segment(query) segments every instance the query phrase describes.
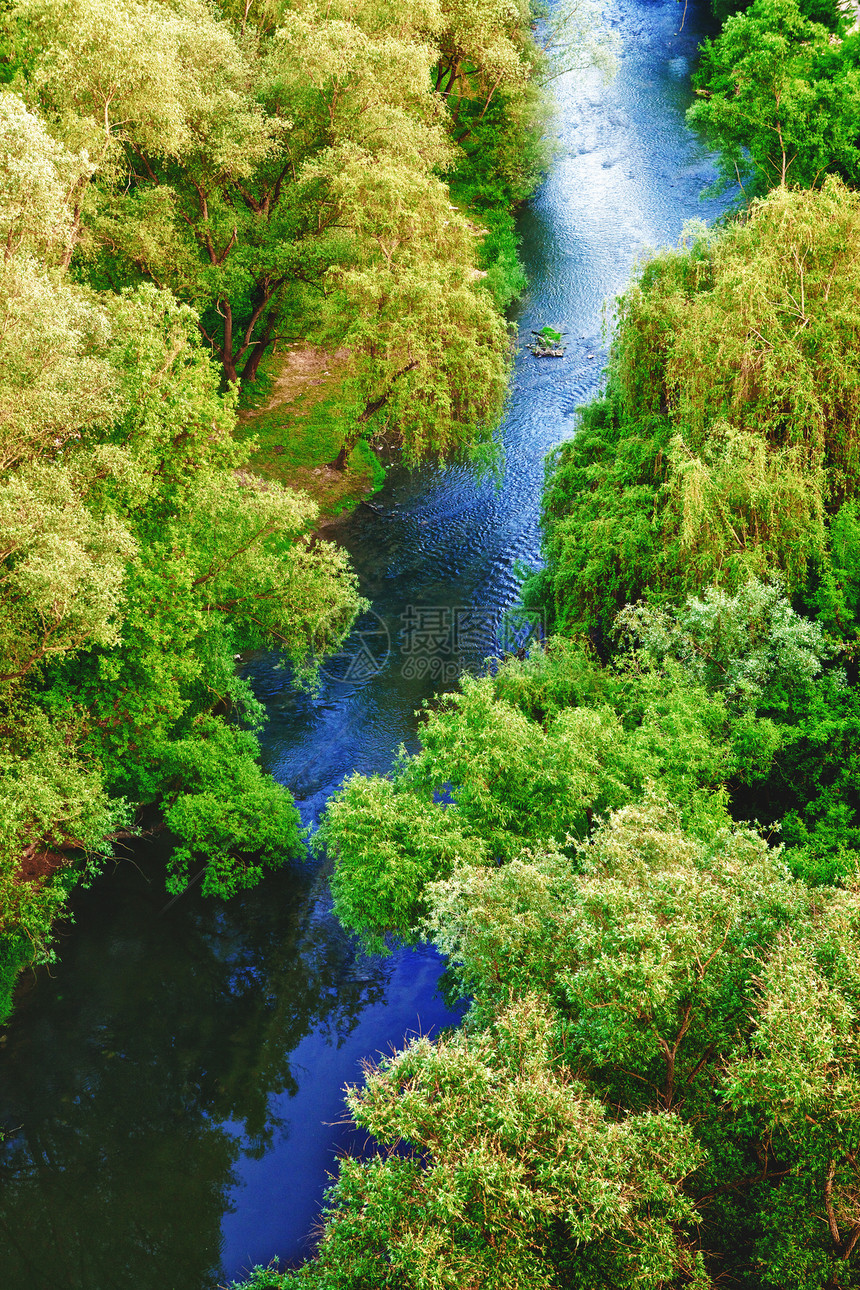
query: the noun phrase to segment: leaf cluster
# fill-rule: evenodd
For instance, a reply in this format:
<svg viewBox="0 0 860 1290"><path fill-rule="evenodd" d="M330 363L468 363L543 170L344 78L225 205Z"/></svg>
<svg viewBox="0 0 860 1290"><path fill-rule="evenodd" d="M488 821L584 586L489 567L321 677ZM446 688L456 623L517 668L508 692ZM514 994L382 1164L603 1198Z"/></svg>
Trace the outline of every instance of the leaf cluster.
<svg viewBox="0 0 860 1290"><path fill-rule="evenodd" d="M300 849L298 817L289 795L260 772L254 734L261 711L235 672L236 651L265 645L282 647L301 679L311 682L318 657L342 638L362 603L345 557L328 543L309 541L316 508L306 498L247 471L247 448L234 441L235 397L220 393L218 369L200 345L195 312L153 285L102 294L74 281L64 268L82 162L50 136L17 96L0 94L0 155L6 168L1 219L7 250L0 264L0 742L0 929L12 973L25 955L49 954L50 925L72 885L111 849L112 840L133 828L136 808L155 804L178 839L170 882L180 891L198 863L205 870L204 891L229 895Z"/></svg>
<svg viewBox="0 0 860 1290"><path fill-rule="evenodd" d="M818 192L777 191L715 235L693 230L687 246L649 261L620 303L606 390L551 461L544 501L547 565L524 589L530 603L549 602L557 634L525 660L508 659L425 713L420 748L384 778L352 777L332 801L317 838L333 856L335 906L343 922L377 949L390 937L431 939L448 958L448 989L471 1001L464 1030L453 1040L413 1042L350 1095L351 1113L391 1154L342 1164L317 1257L294 1274L257 1273L259 1286L445 1285L449 1267L458 1283L493 1284L497 1259L508 1284L849 1288L859 1282L858 850L856 634L856 428L857 342L856 197L834 178ZM511 1023L535 1060L526 1077L529 1102L545 1091L544 1052L555 1077L602 1107L604 1128L650 1128L641 1156L662 1198L647 1214L661 1222L677 1199L671 1235L638 1216L630 1245L618 1197L619 1231L581 1230L576 1174L563 1176L569 1211L547 1231L557 1167L566 1168L565 1132L557 1122L528 1177L542 1195L525 1210L519 1175L504 1156L526 1161L533 1140L521 1093L503 1082L508 1114L497 1125L485 1064ZM612 1161L581 1121L573 1136L590 1149L591 1181L607 1196L615 1184ZM514 1201L501 1239L493 1223L502 1195ZM551 1046L542 1049L527 1019L538 1009ZM671 1151L682 1139L691 1154L656 1163L652 1147Z"/></svg>

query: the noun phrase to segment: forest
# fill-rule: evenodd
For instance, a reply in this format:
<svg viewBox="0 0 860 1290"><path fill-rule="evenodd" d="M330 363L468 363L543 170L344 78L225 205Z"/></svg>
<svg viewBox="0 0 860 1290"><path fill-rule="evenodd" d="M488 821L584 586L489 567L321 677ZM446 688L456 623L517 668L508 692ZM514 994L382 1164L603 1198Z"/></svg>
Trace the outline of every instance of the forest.
<svg viewBox="0 0 860 1290"><path fill-rule="evenodd" d="M307 494L256 473L248 463L253 445L237 433L237 400L275 344L299 339L350 354L338 415L341 470L355 445L383 428L406 462L462 458L487 471L495 461L494 430L505 401L512 345L502 311L522 283L510 210L531 191L547 159L543 75L601 53L587 24L550 23L536 44L528 8L500 0L487 4L296 4L251 0L217 6L197 0L27 0L0 5L0 899L0 1017L7 1015L20 966L52 958L52 928L74 885L91 880L121 841L157 827L176 839L165 880L171 893L201 879L204 894L226 898L305 850L289 791L260 770L256 735L263 711L235 669L242 652L265 646L284 650L298 684L312 687L320 658L341 642L364 603L344 552L316 532L317 508Z"/></svg>
<svg viewBox="0 0 860 1290"><path fill-rule="evenodd" d="M860 215L857 15L795 0L757 0L739 11L715 11L722 28L703 48L689 119L718 153L721 183L739 192L737 206L714 227L688 225L679 247L650 255L616 304L604 388L548 462L543 505L544 565L525 578L523 604L545 609L551 632L527 658L508 657L425 707L418 752L402 754L389 775L351 776L331 801L313 844L334 858L333 893L338 918L376 953L396 942L432 941L447 961L445 989L470 1004L463 1026L434 1042L422 1037L374 1065L347 1096L350 1116L369 1136L366 1158L341 1160L316 1256L291 1271L257 1269L247 1287L588 1290L596 1286L835 1290L860 1284L860 974L858 631L860 627Z"/></svg>
<svg viewBox="0 0 860 1290"><path fill-rule="evenodd" d="M435 1041L421 1037L372 1068L346 1101L368 1149L339 1163L316 1253L298 1269L256 1268L245 1290L588 1290L843 1289L860 1284L860 843L858 653L860 638L860 41L854 8L823 0L714 0L715 35L703 47L689 120L719 158L719 183L739 196L730 214L643 261L615 308L604 387L548 462L542 512L544 564L523 578L522 603L545 613L550 633L527 656L502 658L424 708L418 751L402 753L388 775L351 775L332 799L310 846L330 861L336 917L369 953L430 941L445 958L447 996L469 1002L464 1025ZM513 216L552 160L552 76L613 58L596 9L510 0L292 0L0 0L0 1019L22 966L52 960L54 928L75 885L92 882L120 843L157 828L174 838L165 887L225 900L306 851L294 800L258 763L262 707L235 665L249 650L279 648L305 688L366 605L343 548L321 537L309 497L253 470L236 411L275 346L300 340L349 353L334 468L342 471L356 445L384 432L405 465L456 461L493 474L514 346L504 311L524 286Z"/></svg>

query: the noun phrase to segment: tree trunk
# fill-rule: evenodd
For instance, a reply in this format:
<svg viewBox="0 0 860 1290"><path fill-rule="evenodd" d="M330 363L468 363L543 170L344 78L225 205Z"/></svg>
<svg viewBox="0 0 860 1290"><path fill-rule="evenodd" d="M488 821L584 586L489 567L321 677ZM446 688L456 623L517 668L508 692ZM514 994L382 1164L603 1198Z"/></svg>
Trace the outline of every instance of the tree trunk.
<svg viewBox="0 0 860 1290"><path fill-rule="evenodd" d="M233 323L232 310L228 301L225 299L218 302L218 310L223 319L223 329L224 337L221 355L222 362L227 380L231 384L236 384L239 380L233 355ZM223 310L219 307L223 304Z"/></svg>
<svg viewBox="0 0 860 1290"><path fill-rule="evenodd" d="M361 431L360 426L356 426L350 434L348 434L335 459L328 463L328 468L342 472L346 469L349 457L361 436Z"/></svg>
<svg viewBox="0 0 860 1290"><path fill-rule="evenodd" d="M270 342L269 337L265 336L253 344L251 351L242 371L242 377L243 381L252 381L256 380L258 368L264 354Z"/></svg>
<svg viewBox="0 0 860 1290"><path fill-rule="evenodd" d="M348 457L362 435L362 428L388 401L391 395L391 390L395 381L418 366L417 360L413 360L394 375L384 394L377 399L367 404L355 424L352 430L347 436L337 456L333 461L328 463L329 468L341 471L345 470Z"/></svg>

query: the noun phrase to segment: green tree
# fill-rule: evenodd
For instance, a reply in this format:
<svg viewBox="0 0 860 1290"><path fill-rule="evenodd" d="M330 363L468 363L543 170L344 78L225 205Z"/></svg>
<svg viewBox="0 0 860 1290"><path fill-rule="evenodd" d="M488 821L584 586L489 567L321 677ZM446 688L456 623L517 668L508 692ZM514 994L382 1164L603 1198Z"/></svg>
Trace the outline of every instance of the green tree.
<svg viewBox="0 0 860 1290"><path fill-rule="evenodd" d="M858 198L832 177L820 192L777 190L723 230L710 234L694 231L690 246L654 257L619 303L605 398L583 411L583 431L559 449L550 462L544 501L546 569L527 594L549 601L557 626L567 632L588 631L602 648L617 611L646 594L676 601L714 581L732 588L779 571L791 593L830 576L829 522L857 488L857 304L860 297L856 260L844 252L856 236Z"/></svg>
<svg viewBox="0 0 860 1290"><path fill-rule="evenodd" d="M316 1261L283 1278L258 1275L255 1286L455 1288L467 1285L550 1289L563 1284L577 1290L602 1282L620 1287L672 1285L680 1271L687 1285L707 1286L699 1261L687 1251L684 1233L697 1216L678 1185L699 1161L689 1133L675 1117L644 1115L613 1119L556 1060L552 1018L536 999L525 997L479 1034L457 1034L434 1044L421 1038L368 1074L365 1087L347 1094L351 1115L389 1152L366 1163L346 1159L328 1199L328 1221Z"/></svg>
<svg viewBox="0 0 860 1290"><path fill-rule="evenodd" d="M43 52L22 87L76 147L87 146L99 172L74 209L80 240L78 258L99 285L133 284L143 278L168 287L201 312L200 327L231 381L255 375L262 353L280 334L302 331L350 348L354 369L353 416L357 434L382 407L402 435L408 456L445 455L452 450L481 451L503 403L507 365L507 335L474 267L475 239L466 219L452 208L439 173L455 156L444 126L444 104L428 83L435 51L424 36L435 20L415 11L394 27L375 14L352 15L298 8L283 13L277 31L250 45L195 0L175 6L118 0L109 39L101 39L104 12L86 0L48 6L34 0L17 12Z"/></svg>
<svg viewBox="0 0 860 1290"><path fill-rule="evenodd" d="M716 831L705 841L684 832L673 809L654 799L616 813L582 849L575 864L559 856L527 856L507 870L463 870L431 889L433 935L454 961L462 990L476 998L477 1020L533 989L555 1002L567 1060L594 1094L629 1112L671 1108L692 1128L706 1159L687 1185L703 1216L701 1239L709 1268L762 1286L855 1284L857 1231L854 1148L856 1112L856 891L812 893L789 877L779 855L748 830ZM752 1267L744 1268L746 1246L753 1249Z"/></svg>
<svg viewBox="0 0 860 1290"><path fill-rule="evenodd" d="M171 889L182 889L193 861L205 869L204 890L225 895L258 879L263 867L281 863L300 849L299 821L288 792L261 774L254 735L210 714L223 704L255 725L261 714L248 689L235 675L234 653L247 645L280 645L309 681L319 654L343 637L361 603L344 555L328 544L307 540L316 510L307 498L252 476L233 437L233 398L218 394L218 372L198 342L195 314L151 286L122 296L97 296L56 270L45 270L20 248L0 266L0 296L8 316L0 390L7 408L0 489L0 781L0 909L5 997L22 960L47 953L51 921L75 880L109 850L112 837L132 826L134 807L157 802L180 839L173 864Z"/></svg>
<svg viewBox="0 0 860 1290"><path fill-rule="evenodd" d="M860 178L860 156L856 124L860 102L860 76L851 41L846 46L818 21L811 20L797 0L757 0L743 12L728 18L718 39L705 42L702 64L694 78L699 100L689 109L688 118L719 152L724 186L738 182L748 195L766 192L771 186L789 184L806 187L816 184L824 173L836 173L855 186Z"/></svg>
<svg viewBox="0 0 860 1290"><path fill-rule="evenodd" d="M111 791L135 802L160 801L190 848L177 852L177 873L185 873L192 852L209 866L205 887L226 892L259 876L259 862L236 861L232 878L226 877L229 852L262 852L270 864L299 848L298 819L286 791L261 779L253 766L256 741L207 715L224 703L257 724L261 714L246 685L235 676L234 653L245 646L280 645L309 680L318 657L346 632L361 602L344 554L327 543L311 544L307 534L316 512L309 499L244 471L244 453L232 438L232 398L219 396L214 366L196 342L194 314L149 287L113 303L116 332L111 352L125 413L100 443L76 446L71 459L91 455L103 465L85 501L98 514L121 517L135 542L122 570L122 603L111 640L101 642L93 632L85 645L43 670L43 704L56 714L84 713L83 744L98 760ZM222 795L213 791L221 776Z"/></svg>
<svg viewBox="0 0 860 1290"><path fill-rule="evenodd" d="M755 1219L755 1263L763 1286L796 1285L806 1290L832 1285L857 1285L857 1246L860 1239L860 1213L857 1202L858 1161L856 1155L860 1077L856 1059L858 983L853 948L857 933L857 890L826 904L812 935L786 931L761 966L757 986L755 1027L748 1046L726 1070L726 1095L742 1126L755 1129L782 1173L780 1184L758 1191Z"/></svg>
<svg viewBox="0 0 860 1290"><path fill-rule="evenodd" d="M569 848L586 836L599 813L638 797L649 780L659 780L683 807L686 820L707 818L715 807L720 812L725 780L751 762L765 771L779 740L768 739L755 760L747 746L751 738L744 722L732 723L723 700L675 668L601 673L583 651L556 637L534 660L507 662L494 678L470 679L423 723L421 751L400 760L391 778L351 776L331 800L314 841L336 860L332 884L339 919L377 949L389 932L411 940L419 934L427 907L427 884L467 867L512 863L525 849Z"/></svg>
<svg viewBox="0 0 860 1290"><path fill-rule="evenodd" d="M856 1207L858 890L808 887L791 876L782 853L749 826L735 826L718 804L689 823L659 792L649 791L601 821L588 838L565 852L526 848L504 866L461 864L426 888L424 930L449 957L457 989L472 1001L464 1032L435 1044L420 1039L367 1075L365 1088L350 1093L352 1116L389 1152L365 1162L345 1160L330 1198L318 1257L293 1274L257 1273L252 1286L330 1286L488 1284L569 1286L604 1284L802 1286L807 1290L857 1283L860 1223ZM624 1157L634 1205L645 1202L650 1221L618 1197L609 1143L635 1140L639 1161ZM560 1089L604 1111L591 1123L579 1110L566 1131L553 1107ZM589 1191L583 1193L575 1162L587 1152ZM607 1202L614 1224L605 1228L594 1195ZM530 1137L531 1111L548 1132ZM660 1189L648 1199L640 1189L644 1176Z"/></svg>
<svg viewBox="0 0 860 1290"><path fill-rule="evenodd" d="M280 287L271 265L253 263L262 217L240 192L261 167L269 189L277 183L277 171L264 165L283 126L266 118L251 94L252 64L226 24L216 20L206 4L191 0L175 5L118 0L107 13L89 0L66 0L58 5L35 1L20 6L14 16L40 54L20 88L72 146L86 148L95 165L97 183L79 191L74 213L81 250L94 254L104 247L108 258L95 278L99 285L123 285L145 278L173 289L192 305L221 311L223 325L217 349L230 379L236 380L236 364L250 347L255 327ZM238 337L232 318L237 296L244 306L255 292L262 295L254 321L245 318Z"/></svg>

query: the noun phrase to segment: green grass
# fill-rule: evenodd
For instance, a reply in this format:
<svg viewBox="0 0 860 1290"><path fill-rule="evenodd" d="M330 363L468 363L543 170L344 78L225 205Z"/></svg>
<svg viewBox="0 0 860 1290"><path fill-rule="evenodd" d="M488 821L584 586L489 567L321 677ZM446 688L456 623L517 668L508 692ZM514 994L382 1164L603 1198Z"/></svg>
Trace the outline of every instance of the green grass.
<svg viewBox="0 0 860 1290"><path fill-rule="evenodd" d="M257 473L311 493L320 507L321 518L328 518L350 509L382 486L386 471L367 442L359 441L343 473L329 471L326 465L336 457L344 438L344 391L348 362L305 347L302 352L319 360L323 370L290 378L290 352L267 356L254 383L243 388L240 397L240 420L236 431L240 439L257 439L249 464Z"/></svg>

